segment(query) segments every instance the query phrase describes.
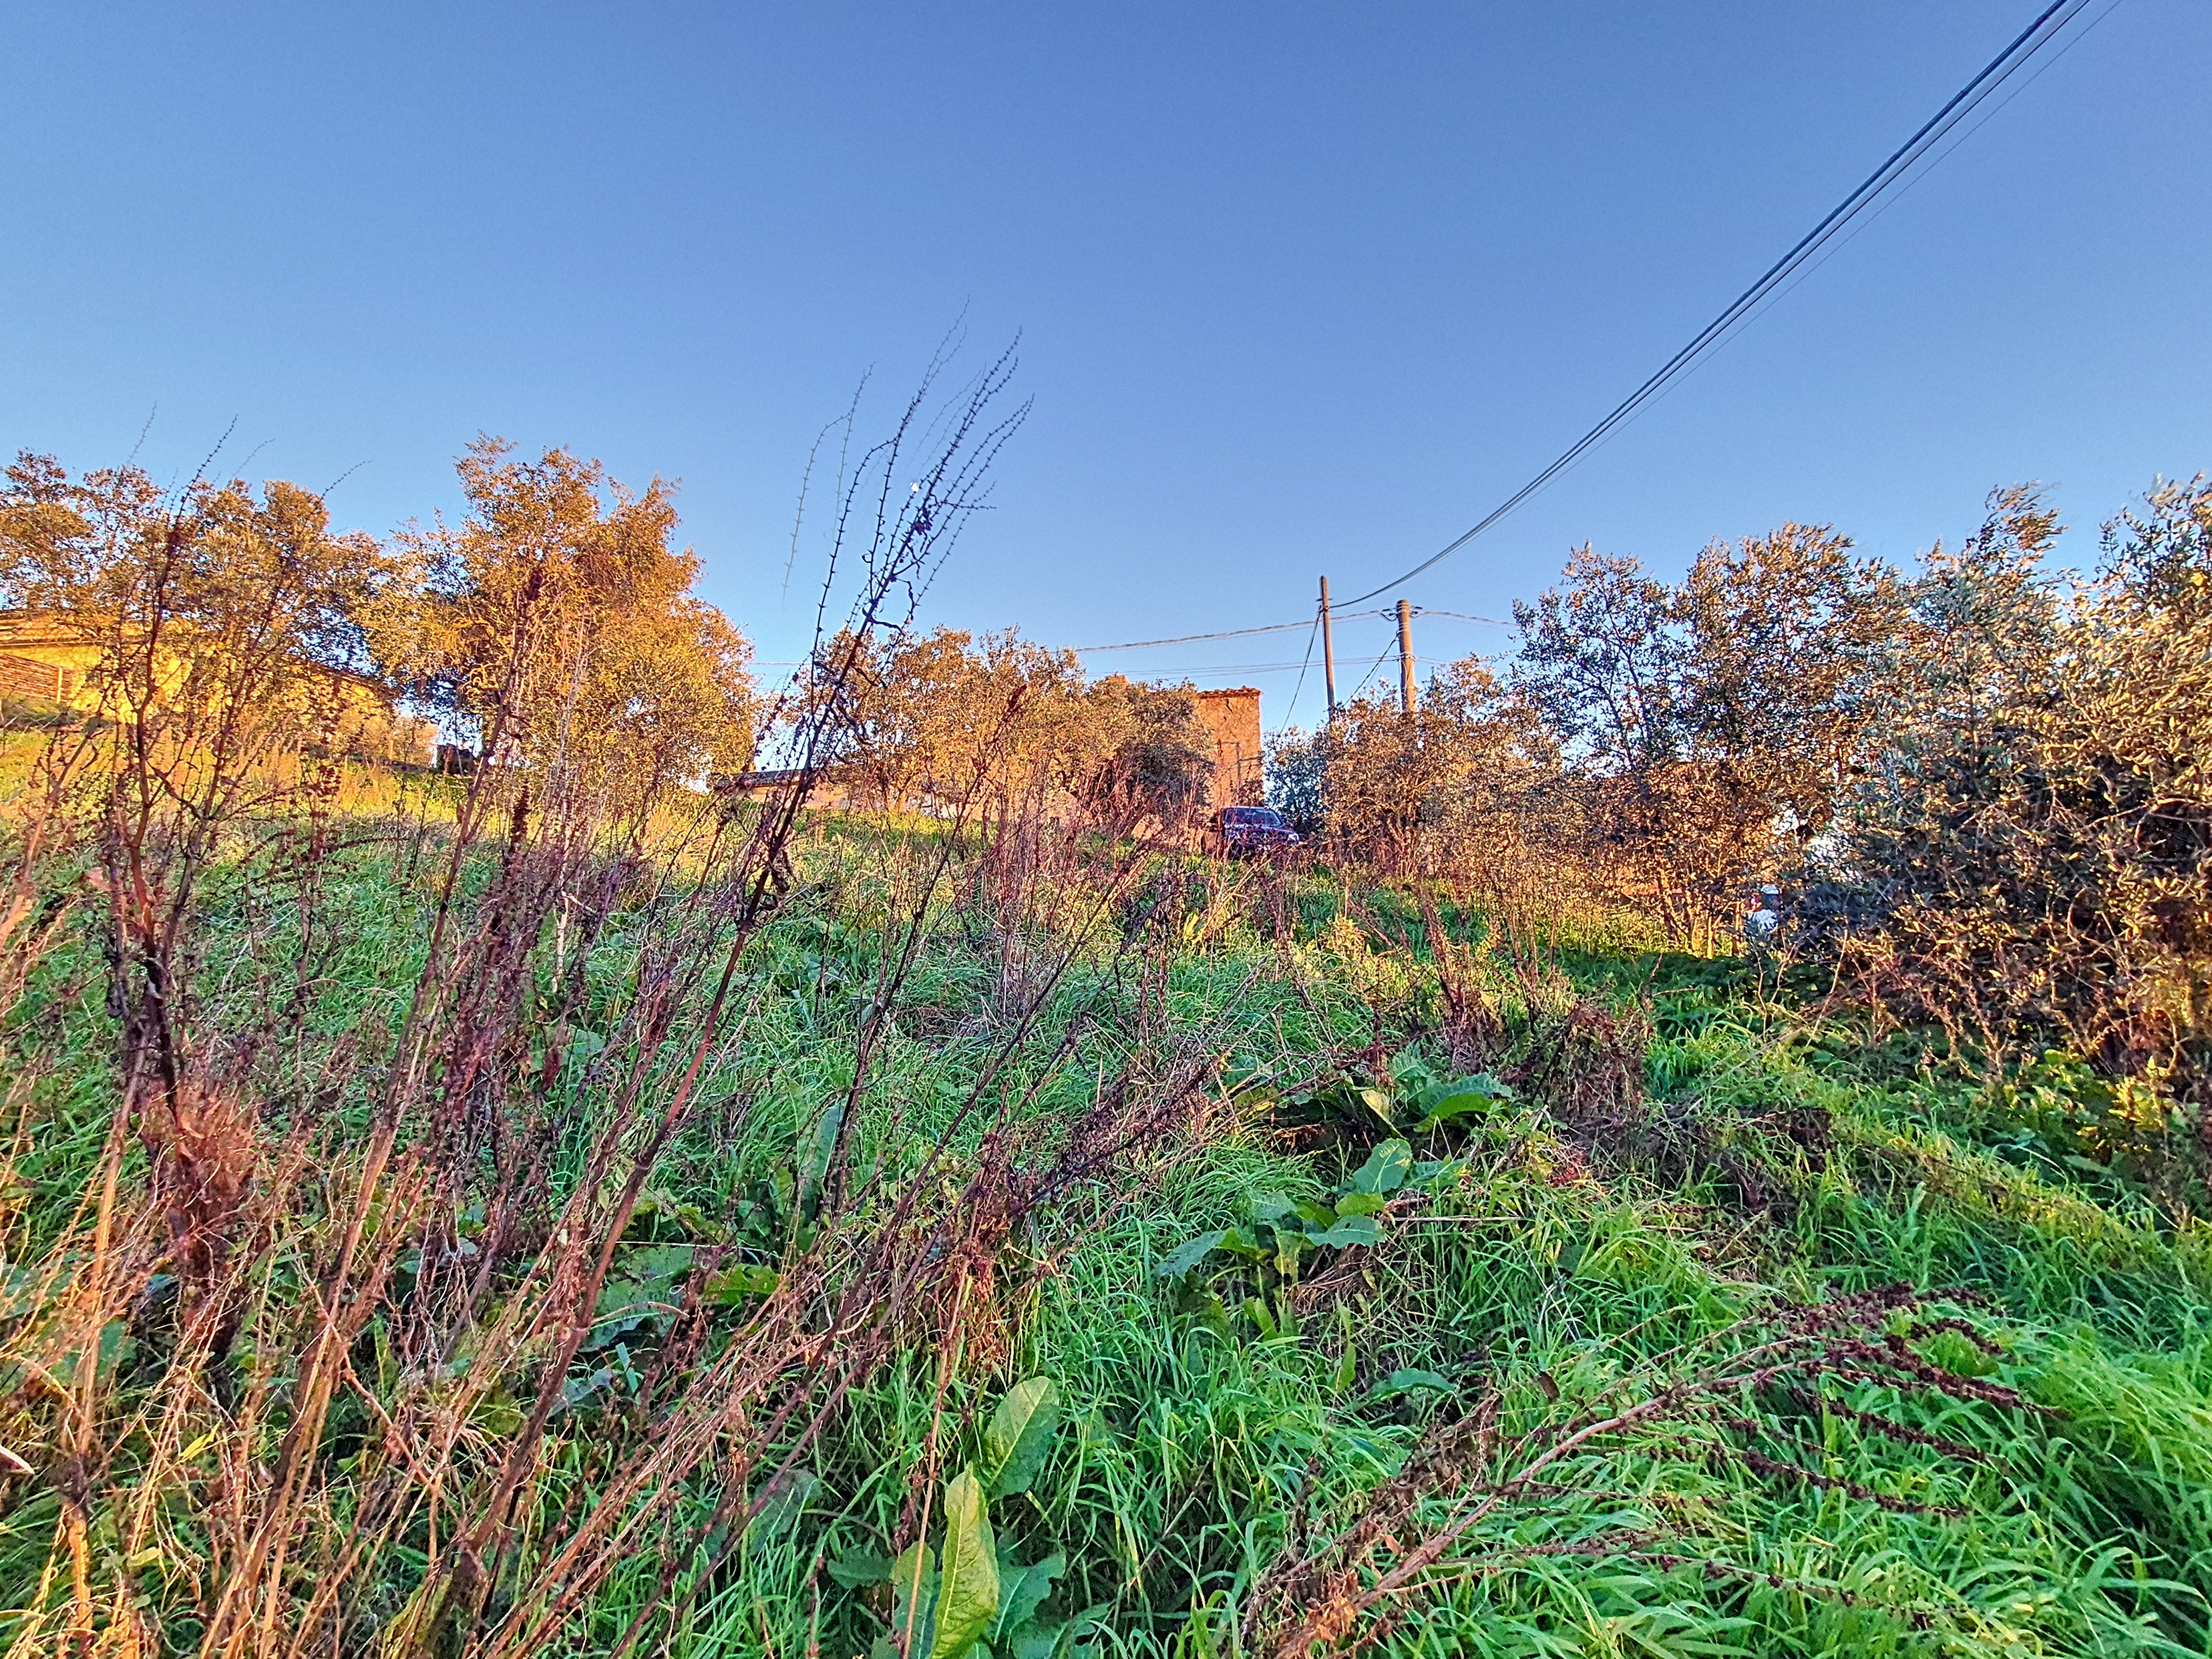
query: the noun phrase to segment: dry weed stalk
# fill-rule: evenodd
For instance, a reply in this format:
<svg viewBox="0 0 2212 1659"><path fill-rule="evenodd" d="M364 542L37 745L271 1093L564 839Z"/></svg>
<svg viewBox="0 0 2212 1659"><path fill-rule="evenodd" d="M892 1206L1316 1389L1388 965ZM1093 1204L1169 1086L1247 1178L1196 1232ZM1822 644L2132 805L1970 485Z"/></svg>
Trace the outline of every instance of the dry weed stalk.
<svg viewBox="0 0 2212 1659"><path fill-rule="evenodd" d="M8 1495L54 1503L53 1542L9 1651L149 1652L186 1632L204 1655L537 1653L590 1611L608 1576L646 1553L659 1579L617 1647L646 1644L712 1584L749 1516L832 1423L848 1393L902 1344L989 1357L1006 1342L1006 1246L1043 1210L1124 1162L1174 1145L1211 1098L1209 1053L1142 1041L1065 1136L1043 1137L1027 1120L1094 1024L1079 1012L1040 1057L1033 1038L1078 963L1096 963L1094 996L1163 982L1172 939L1114 926L1152 859L1109 821L1046 811L1036 789L1006 790L990 749L933 836L885 839L882 951L814 1220L785 1241L775 1291L732 1327L704 1291L725 1247L704 1246L647 1372L590 1437L569 1426L577 1364L649 1182L722 1083L752 995L739 965L761 927L789 904L811 787L836 754L837 683L858 658L825 638L824 655L791 703L793 782L759 807L706 804L646 816L604 809L592 756L556 743L531 765L478 768L444 830L392 820L395 868L428 890L421 971L390 1035L319 1040L310 1027L344 927L325 912L343 874L336 766L281 766L281 720L255 725L251 680L231 681L229 720L202 731L157 696L136 635L118 634L116 682L146 690L93 771L125 1077L98 1170L5 1339L21 1386L8 1409L40 1438ZM990 1045L968 1095L909 1170L855 1169L856 1125L911 970L957 910L973 908L1000 945ZM903 623L885 608L926 583L1003 431L980 422L1005 364L969 390L922 491L878 494L846 642ZM200 991L210 883L246 894L252 931L222 1008ZM495 751L509 697L530 696L534 730L565 730L542 701L562 677L524 617L488 717ZM611 1005L583 965L621 908L642 909L642 950ZM381 1600L410 1551L425 1565L404 1606ZM867 471L845 492L844 519L866 523ZM605 1045L588 1060L570 1054L586 1013ZM903 478L904 426L874 471ZM17 982L40 937L17 921Z"/></svg>
<svg viewBox="0 0 2212 1659"><path fill-rule="evenodd" d="M1932 1310L1972 1298L1954 1292L1929 1297L1898 1284L1812 1305L1784 1305L1699 1342L1698 1352L1740 1343L1736 1351L1683 1370L1698 1353L1677 1352L1618 1382L1571 1413L1539 1413L1536 1422L1516 1431L1508 1423L1504 1391L1494 1388L1466 1413L1441 1420L1398 1474L1368 1497L1363 1516L1346 1531L1308 1550L1293 1541L1263 1577L1248 1606L1243 1633L1251 1650L1291 1659L1343 1646L1369 1615L1400 1597L1462 1579L1492 1576L1546 1555L1570 1554L1732 1571L1700 1550L1698 1506L1610 1488L1605 1460L1626 1450L1735 1465L1762 1479L1823 1490L1905 1512L1942 1515L1949 1511L1830 1477L1799 1461L1806 1450L1746 1409L1766 1395L1807 1416L1838 1415L1867 1433L1966 1462L1981 1460L1973 1448L1827 1396L1870 1385L1912 1399L1972 1401L2007 1410L2047 1413L2005 1386L1940 1370L1913 1352L1911 1340L1944 1332L1985 1346L1965 1322ZM1592 1503L1609 1499L1655 1514L1638 1526L1589 1518ZM1838 1587L1775 1579L1807 1593L1863 1604ZM1927 1608L1888 1607L1910 1623L1927 1622ZM1540 1392L1555 1402L1560 1391L1547 1376L1536 1378Z"/></svg>

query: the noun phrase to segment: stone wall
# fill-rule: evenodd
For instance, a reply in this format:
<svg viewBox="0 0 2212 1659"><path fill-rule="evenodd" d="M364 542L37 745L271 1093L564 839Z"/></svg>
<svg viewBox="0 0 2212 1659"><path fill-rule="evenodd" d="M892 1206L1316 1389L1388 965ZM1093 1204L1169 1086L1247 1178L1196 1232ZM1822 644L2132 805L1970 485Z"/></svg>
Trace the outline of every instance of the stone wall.
<svg viewBox="0 0 2212 1659"><path fill-rule="evenodd" d="M1264 784L1259 689L1243 687L1194 693L1195 712L1200 723L1212 741L1215 763L1206 803L1209 811L1225 805L1258 804L1263 799Z"/></svg>
<svg viewBox="0 0 2212 1659"><path fill-rule="evenodd" d="M0 694L35 698L58 702L63 699L63 672L57 665L21 655L0 653Z"/></svg>
<svg viewBox="0 0 2212 1659"><path fill-rule="evenodd" d="M100 672L109 643L98 628L69 626L52 613L0 611L0 694L55 701L84 714L116 713L103 708ZM331 695L319 697L306 734L313 736L323 719L336 720L347 748L365 757L422 765L432 763L437 730L428 720L396 712L392 688L368 676L316 663L305 665ZM191 666L183 657L165 651L156 665L163 695L173 695L186 684Z"/></svg>

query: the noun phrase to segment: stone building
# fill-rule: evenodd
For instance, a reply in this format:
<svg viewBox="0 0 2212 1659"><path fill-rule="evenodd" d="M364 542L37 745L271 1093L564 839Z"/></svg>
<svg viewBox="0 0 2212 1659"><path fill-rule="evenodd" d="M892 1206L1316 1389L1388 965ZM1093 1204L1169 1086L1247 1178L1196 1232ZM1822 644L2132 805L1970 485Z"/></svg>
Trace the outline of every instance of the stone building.
<svg viewBox="0 0 2212 1659"><path fill-rule="evenodd" d="M101 659L100 647L58 625L52 617L34 611L0 611L0 694L82 708L90 701L86 693L87 672L96 669Z"/></svg>
<svg viewBox="0 0 2212 1659"><path fill-rule="evenodd" d="M1259 689L1245 686L1194 693L1196 717L1212 741L1214 764L1206 804L1209 811L1225 805L1257 805L1263 800L1264 781Z"/></svg>
<svg viewBox="0 0 2212 1659"><path fill-rule="evenodd" d="M0 611L0 697L49 704L84 715L102 713L101 670L107 647L88 629L71 625L55 614L35 611ZM364 756L419 766L430 763L436 732L430 721L398 711L391 689L373 677L315 663L311 669L335 693L335 707L349 724L350 744ZM185 659L165 652L156 671L162 696L177 695L190 672Z"/></svg>

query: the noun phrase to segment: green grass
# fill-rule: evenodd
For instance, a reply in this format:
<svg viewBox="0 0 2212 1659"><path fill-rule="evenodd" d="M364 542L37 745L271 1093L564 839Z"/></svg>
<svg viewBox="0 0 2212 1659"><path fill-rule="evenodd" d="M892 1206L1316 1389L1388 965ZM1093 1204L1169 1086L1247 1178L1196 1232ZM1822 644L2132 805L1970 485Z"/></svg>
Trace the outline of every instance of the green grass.
<svg viewBox="0 0 2212 1659"><path fill-rule="evenodd" d="M1468 1542L1471 1565L1409 1598L1378 1642L1391 1655L2204 1654L2212 1618L2212 1317L2201 1237L2092 1176L2007 1162L1956 1090L1771 1002L1742 972L1587 949L1562 960L1599 999L1657 993L1644 1083L1656 1106L1696 1127L1705 1156L1656 1162L1586 1138L1529 1100L1484 1121L1460 1151L1465 1169L1391 1224L1338 1298L1285 1339L1233 1320L1225 1334L1182 1313L1158 1264L1188 1238L1238 1222L1267 1194L1316 1195L1342 1177L1338 1152L1288 1146L1265 1120L1231 1109L1196 1146L1073 1194L1014 1244L1039 1271L980 1352L960 1357L939 1425L959 1466L1002 1391L1028 1375L1055 1381L1066 1417L1037 1484L994 1510L1009 1559L1066 1559L1047 1612L1090 1615L1081 1638L1099 1655L1205 1656L1237 1646L1237 1616L1286 1542L1342 1530L1453 1404L1495 1389L1507 1425L1533 1425L1700 1344L1723 1344L1763 1307L1899 1281L1986 1297L1972 1318L2002 1352L1990 1374L2051 1414L1864 1388L1848 1401L1974 1448L1981 1462L1877 1437L1840 1415L1796 1419L1751 1401L1807 1468L1921 1506L1918 1513L1765 1475L1724 1455L1709 1423L1662 1425L1567 1462L1551 1510L1509 1510ZM1249 914L1202 931L1152 991L1133 986L1103 947L1081 953L1002 1084L1040 1136L1082 1109L1152 1021L1221 1056L1223 1079L1328 1074L1382 1026L1395 1048L1436 998L1417 910L1392 893L1362 896L1381 929L1346 927L1341 889L1315 878L1295 891L1296 939L1278 942ZM812 848L806 894L745 956L743 1035L716 1058L703 1112L665 1153L654 1188L716 1218L789 1161L854 1076L853 1035L886 937L879 848L860 836ZM814 1483L800 1511L756 1524L665 1644L675 1654L866 1655L885 1631L878 1607L820 1569L862 1551L889 1552L935 1419L941 1353L914 1346L866 1382L805 1458ZM117 1079L90 927L42 967L9 1030L27 1098L9 1254L20 1268L58 1238L99 1157ZM985 1066L993 1021L990 952L945 925L922 951L864 1093L854 1164L895 1183L948 1125ZM381 854L359 858L331 899L343 943L312 995L313 1042L367 1045L381 1063L424 949L425 889ZM201 968L212 1021L242 1025L268 984L269 903L245 888L212 893ZM0 1606L25 1607L55 1518L52 1503L19 1482L0 1528ZM568 1650L609 1651L658 1573L646 1555L599 1591ZM622 916L590 957L586 1027L615 1004L654 922ZM574 1180L599 1086L575 1066L559 1166ZM590 1477L588 1430L557 1436L546 1502ZM1662 1538L1640 1550L1543 1553L1618 1525ZM404 1556L380 1564L390 1617L423 1569ZM1828 1127L1810 1147L1776 1127L1809 1112ZM1449 1386L1391 1394L1388 1378L1430 1372ZM1778 1197L1747 1206L1740 1176L1753 1168ZM703 1479L687 1501L702 1524L720 1493ZM1437 1522L1454 1493L1424 1497L1414 1524ZM974 1156L981 1119L951 1141L956 1160ZM1081 1032L1065 1065L1046 1060L1071 1026Z"/></svg>

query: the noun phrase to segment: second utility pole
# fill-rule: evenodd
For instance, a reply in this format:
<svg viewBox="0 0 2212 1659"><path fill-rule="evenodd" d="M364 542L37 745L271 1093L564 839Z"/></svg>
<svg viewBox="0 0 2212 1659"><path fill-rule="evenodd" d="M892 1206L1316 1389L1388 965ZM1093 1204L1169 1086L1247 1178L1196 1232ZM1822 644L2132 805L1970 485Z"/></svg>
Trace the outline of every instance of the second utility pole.
<svg viewBox="0 0 2212 1659"><path fill-rule="evenodd" d="M1415 681L1410 626L1411 610L1408 600L1401 599L1397 605L1399 649L1401 663L1401 704L1404 714L1410 715L1415 712L1416 705Z"/></svg>
<svg viewBox="0 0 2212 1659"><path fill-rule="evenodd" d="M1324 666L1328 716L1332 721L1336 715L1337 703L1328 578L1324 575L1320 578L1320 624Z"/></svg>

